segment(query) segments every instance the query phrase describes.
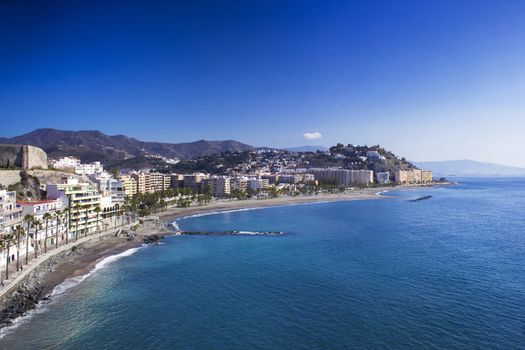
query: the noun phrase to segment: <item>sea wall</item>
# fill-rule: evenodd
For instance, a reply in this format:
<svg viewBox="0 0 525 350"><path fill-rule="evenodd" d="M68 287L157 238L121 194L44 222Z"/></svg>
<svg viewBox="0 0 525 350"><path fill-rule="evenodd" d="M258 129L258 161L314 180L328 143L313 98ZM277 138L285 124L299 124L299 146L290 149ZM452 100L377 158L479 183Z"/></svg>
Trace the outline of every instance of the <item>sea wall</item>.
<svg viewBox="0 0 525 350"><path fill-rule="evenodd" d="M68 249L49 257L44 261L39 264L32 271L19 281L13 285L9 285L9 291L0 296L0 328L4 325L9 324L11 320L24 314L35 307L41 300L46 298L50 291L46 289L42 282L46 275L54 270L73 256L82 254L86 251L82 244L75 249Z"/></svg>

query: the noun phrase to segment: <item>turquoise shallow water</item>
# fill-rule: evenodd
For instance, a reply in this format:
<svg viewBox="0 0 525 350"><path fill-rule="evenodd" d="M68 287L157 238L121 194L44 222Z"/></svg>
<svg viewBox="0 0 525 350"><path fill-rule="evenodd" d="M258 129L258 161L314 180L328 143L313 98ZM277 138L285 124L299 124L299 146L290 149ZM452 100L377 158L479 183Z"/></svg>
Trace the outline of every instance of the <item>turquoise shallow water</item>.
<svg viewBox="0 0 525 350"><path fill-rule="evenodd" d="M110 263L58 297L0 339L0 349L211 349L349 349L525 349L525 178L459 179L460 186L394 192L395 199L328 203L261 209L190 218L180 221L180 227L189 230L253 230L286 231L286 236L215 236L171 237L162 245L144 248ZM432 199L415 203L407 200L431 193Z"/></svg>

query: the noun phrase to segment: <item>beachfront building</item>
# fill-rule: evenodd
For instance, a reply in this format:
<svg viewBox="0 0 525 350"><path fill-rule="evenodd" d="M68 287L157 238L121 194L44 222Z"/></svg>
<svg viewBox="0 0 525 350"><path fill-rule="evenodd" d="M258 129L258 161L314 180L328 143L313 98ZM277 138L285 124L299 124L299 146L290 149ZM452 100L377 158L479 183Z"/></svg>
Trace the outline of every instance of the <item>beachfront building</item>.
<svg viewBox="0 0 525 350"><path fill-rule="evenodd" d="M388 184L390 181L390 173L388 172L377 172L376 175L376 182L381 185L386 184Z"/></svg>
<svg viewBox="0 0 525 350"><path fill-rule="evenodd" d="M350 187L354 185L360 185L365 186L373 183L373 171L369 170L352 170L336 168L316 168L308 170L314 175L314 179L322 183L331 183L347 187Z"/></svg>
<svg viewBox="0 0 525 350"><path fill-rule="evenodd" d="M429 183L433 181L433 172L428 170L422 170L421 173L421 182L425 183Z"/></svg>
<svg viewBox="0 0 525 350"><path fill-rule="evenodd" d="M112 203L115 204L123 205L125 201L125 194L122 181L116 179L107 173L104 173L100 175L90 176L91 181L96 184L98 190L103 196L107 196L111 197Z"/></svg>
<svg viewBox="0 0 525 350"><path fill-rule="evenodd" d="M23 209L23 217L30 215L40 223L37 231L35 225L28 225L24 221L24 227L26 231L29 226L29 235L39 242L39 249L42 249L46 236L47 236L47 244L49 246L55 244L58 236L58 240L65 239L62 237L67 231L66 218L62 211L64 208L64 203L58 199L52 200L26 201L17 201L18 205ZM34 240L28 248L31 252L34 248ZM46 227L47 229L47 235L46 234Z"/></svg>
<svg viewBox="0 0 525 350"><path fill-rule="evenodd" d="M23 219L22 208L17 204L16 199L16 192L14 191L0 190L0 233L8 233L12 231L17 225L21 224Z"/></svg>
<svg viewBox="0 0 525 350"><path fill-rule="evenodd" d="M202 183L203 180L208 177L208 176L202 173L197 173L193 174L190 174L184 175L184 188L188 188L197 193L201 191Z"/></svg>
<svg viewBox="0 0 525 350"><path fill-rule="evenodd" d="M246 192L247 188L247 177L243 176L235 176L230 179L230 187L231 191L236 190L234 191Z"/></svg>
<svg viewBox="0 0 525 350"><path fill-rule="evenodd" d="M131 197L137 193L137 183L135 179L129 175L121 175L120 178L125 197Z"/></svg>
<svg viewBox="0 0 525 350"><path fill-rule="evenodd" d="M415 169L410 170L397 170L394 175L395 175L395 182L398 184L412 184L425 183L432 182L432 171Z"/></svg>
<svg viewBox="0 0 525 350"><path fill-rule="evenodd" d="M268 189L269 187L269 181L270 180L259 177L249 177L247 180L247 189L254 191L262 190L264 189Z"/></svg>
<svg viewBox="0 0 525 350"><path fill-rule="evenodd" d="M133 178L136 184L136 188L135 193L142 193L140 194L148 193L152 193L162 191L170 188L171 184L171 176L160 173L152 172L136 172L129 175Z"/></svg>
<svg viewBox="0 0 525 350"><path fill-rule="evenodd" d="M213 197L223 197L227 196L231 193L230 178L231 177L225 176L213 176L208 179L211 193Z"/></svg>
<svg viewBox="0 0 525 350"><path fill-rule="evenodd" d="M173 188L183 188L184 186L184 175L180 174L170 174L170 187Z"/></svg>
<svg viewBox="0 0 525 350"><path fill-rule="evenodd" d="M15 228L19 225L22 225L23 221L22 209L16 202L16 192L4 190L0 190L0 238L2 239L13 233ZM10 256L7 258L7 249L0 251L0 266L5 266L6 261L13 262L16 258L16 246L11 245ZM25 240L25 236L22 236L21 245Z"/></svg>
<svg viewBox="0 0 525 350"><path fill-rule="evenodd" d="M70 220L69 231L76 234L87 233L92 233L96 231L99 215L96 208L101 208L101 196L96 187L88 183L81 183L78 179L68 178L61 183L57 184L48 184L46 187L48 199L60 199L68 210Z"/></svg>

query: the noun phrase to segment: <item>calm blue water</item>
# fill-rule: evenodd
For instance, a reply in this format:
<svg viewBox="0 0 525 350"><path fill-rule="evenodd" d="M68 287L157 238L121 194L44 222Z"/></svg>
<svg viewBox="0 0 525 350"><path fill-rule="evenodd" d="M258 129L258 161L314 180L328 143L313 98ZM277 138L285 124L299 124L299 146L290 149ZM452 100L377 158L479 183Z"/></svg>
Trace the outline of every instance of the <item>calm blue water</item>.
<svg viewBox="0 0 525 350"><path fill-rule="evenodd" d="M460 179L461 184L453 187L395 192L395 199L293 206L230 213L186 219L179 224L188 230L272 230L289 233L281 237L171 237L163 245L144 248L101 269L56 299L46 311L37 314L0 340L0 349L251 349L525 349L525 179ZM406 200L430 193L433 199L416 203Z"/></svg>

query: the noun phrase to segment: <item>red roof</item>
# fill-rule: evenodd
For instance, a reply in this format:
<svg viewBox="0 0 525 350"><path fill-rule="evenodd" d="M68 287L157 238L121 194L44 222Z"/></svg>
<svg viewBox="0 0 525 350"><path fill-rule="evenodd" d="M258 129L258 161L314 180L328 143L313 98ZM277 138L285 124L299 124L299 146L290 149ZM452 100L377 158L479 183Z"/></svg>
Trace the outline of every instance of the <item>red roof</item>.
<svg viewBox="0 0 525 350"><path fill-rule="evenodd" d="M25 206L34 205L43 204L56 202L56 200L42 200L38 201L17 201L17 204L22 205L27 205Z"/></svg>

